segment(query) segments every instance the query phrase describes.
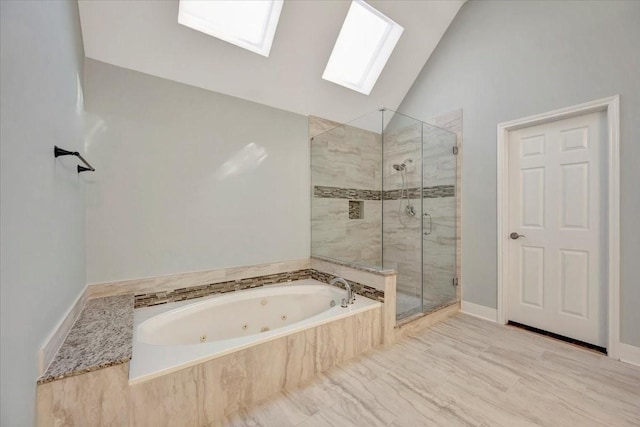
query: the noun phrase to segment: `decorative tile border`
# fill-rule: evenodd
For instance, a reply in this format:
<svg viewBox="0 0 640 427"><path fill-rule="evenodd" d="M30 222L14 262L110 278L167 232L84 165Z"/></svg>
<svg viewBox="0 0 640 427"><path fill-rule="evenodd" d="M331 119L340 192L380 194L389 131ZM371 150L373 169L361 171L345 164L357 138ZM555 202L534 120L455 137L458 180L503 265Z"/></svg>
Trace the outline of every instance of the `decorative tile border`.
<svg viewBox="0 0 640 427"><path fill-rule="evenodd" d="M383 192L383 196L384 200L398 200L402 198L404 191L400 189L394 190L387 190ZM408 198L413 199L420 199L420 187L412 187L407 190L408 194Z"/></svg>
<svg viewBox="0 0 640 427"><path fill-rule="evenodd" d="M423 197L426 198L455 197L455 185L439 185L441 186L423 187Z"/></svg>
<svg viewBox="0 0 640 427"><path fill-rule="evenodd" d="M381 200L381 191L356 189L354 188L346 188L323 186L314 186L314 197L319 198L333 198L338 199L361 200Z"/></svg>
<svg viewBox="0 0 640 427"><path fill-rule="evenodd" d="M148 307L167 303L187 300L211 295L237 291L275 284L284 283L311 278L328 284L335 276L312 269L304 269L291 272L267 275L237 280L216 283L207 285L176 289L175 290L135 295L135 299L134 308ZM359 294L380 302L384 302L384 292L357 282L348 281L352 287L353 291Z"/></svg>
<svg viewBox="0 0 640 427"><path fill-rule="evenodd" d="M319 198L350 199L348 200L381 200L381 198L385 200L397 200L402 198L403 190L399 189L382 191L366 190L347 188L320 186L314 186L314 197ZM438 185L440 186L422 187L422 198L432 198L455 197L455 185ZM408 197L412 199L420 199L421 187L413 187L408 189Z"/></svg>
<svg viewBox="0 0 640 427"><path fill-rule="evenodd" d="M166 275L104 283L92 284L87 287L87 295L88 299L124 294L142 295L140 294L167 292L180 289L238 280L250 277L255 277L290 272L310 268L310 258L302 258L301 259L281 261L277 262L240 266L171 274Z"/></svg>
<svg viewBox="0 0 640 427"><path fill-rule="evenodd" d="M369 286L356 282L349 280L345 280L350 284L352 291L359 295L361 295L371 299L377 301L384 303L384 291L379 290ZM330 274L311 269L312 274L312 278L319 281L324 283L328 283L337 276ZM336 286L344 289L344 286L337 284Z"/></svg>
<svg viewBox="0 0 640 427"><path fill-rule="evenodd" d="M455 197L455 185L439 185L441 186L423 187L422 190L422 198L432 198ZM402 196L403 190L398 189L396 190L388 190L383 192L383 196L384 200L397 200L403 197ZM411 199L416 199L420 198L420 187L413 187L408 189L408 197Z"/></svg>

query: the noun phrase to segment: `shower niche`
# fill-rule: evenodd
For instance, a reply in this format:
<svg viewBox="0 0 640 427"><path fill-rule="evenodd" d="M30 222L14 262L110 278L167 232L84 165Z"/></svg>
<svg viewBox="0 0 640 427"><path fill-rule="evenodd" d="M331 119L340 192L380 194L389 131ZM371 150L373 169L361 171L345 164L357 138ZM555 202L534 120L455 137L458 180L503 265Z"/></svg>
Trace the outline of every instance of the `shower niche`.
<svg viewBox="0 0 640 427"><path fill-rule="evenodd" d="M456 154L456 135L449 131L388 109L382 109L345 124L340 124L310 116L311 183L312 187L311 216L312 255L325 257L375 268L397 270L397 318L401 319L416 313L432 311L457 301L456 274Z"/></svg>
<svg viewBox="0 0 640 427"><path fill-rule="evenodd" d="M354 200L350 200L348 201L349 205L349 219L364 219L364 202L362 201Z"/></svg>

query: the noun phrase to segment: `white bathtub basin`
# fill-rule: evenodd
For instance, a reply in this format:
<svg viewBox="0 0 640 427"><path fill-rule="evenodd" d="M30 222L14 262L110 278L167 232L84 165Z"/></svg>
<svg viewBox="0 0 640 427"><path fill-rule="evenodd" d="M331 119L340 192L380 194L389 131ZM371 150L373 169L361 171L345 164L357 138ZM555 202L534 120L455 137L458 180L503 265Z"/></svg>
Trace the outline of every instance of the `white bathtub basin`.
<svg viewBox="0 0 640 427"><path fill-rule="evenodd" d="M354 304L342 309L340 302L346 295L345 290L311 279L305 279L287 284L270 286L159 306L137 309L134 315L134 333L133 352L129 376L131 385L245 348L363 311L379 307L380 303L358 295Z"/></svg>

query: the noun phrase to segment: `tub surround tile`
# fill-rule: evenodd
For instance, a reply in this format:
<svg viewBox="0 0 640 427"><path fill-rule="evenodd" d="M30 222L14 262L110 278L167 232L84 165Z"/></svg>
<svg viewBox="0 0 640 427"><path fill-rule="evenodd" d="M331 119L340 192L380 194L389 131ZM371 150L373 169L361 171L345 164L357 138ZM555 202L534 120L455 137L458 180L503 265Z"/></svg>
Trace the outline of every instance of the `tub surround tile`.
<svg viewBox="0 0 640 427"><path fill-rule="evenodd" d="M254 365L249 380L252 386L252 392L251 401L255 402L259 402L284 389L287 376L287 367L293 367L288 364L289 344L295 345L298 343L293 343L285 338L267 342L263 345L250 348L251 361ZM225 415L231 414L227 407ZM269 371L267 375L265 369Z"/></svg>
<svg viewBox="0 0 640 427"><path fill-rule="evenodd" d="M395 334L394 329L396 322L396 316L397 278L398 277L395 275L385 277L385 304L383 305L382 318L382 325L383 343L386 345L395 341Z"/></svg>
<svg viewBox="0 0 640 427"><path fill-rule="evenodd" d="M356 283L366 283L372 288L376 290L378 295L377 300L384 303L381 315L381 333L385 344L394 341L394 331L396 311L396 279L397 275L395 270L380 270L356 264L315 256L311 258L311 267L318 271L325 272L321 280L330 280L334 277L341 277L347 280L351 284L354 289L358 290L357 285L353 285L352 281ZM373 294L368 294L370 291L361 293L373 299Z"/></svg>
<svg viewBox="0 0 640 427"><path fill-rule="evenodd" d="M177 289L171 291L167 291L136 295L135 298L135 308L148 307L173 302L183 301L218 294L243 290L276 284L283 284L298 280L308 279L311 278L328 284L336 276L312 269L306 269L291 272L261 276L232 281L216 283L209 285ZM370 286L357 282L348 280L354 292L360 295L367 297L376 301L384 302L384 292Z"/></svg>
<svg viewBox="0 0 640 427"><path fill-rule="evenodd" d="M355 348L354 353L356 355L364 353L384 342L383 337L382 315L381 310L370 310L362 313L362 316L358 316L354 317L354 329L356 332L354 339L354 344Z"/></svg>
<svg viewBox="0 0 640 427"><path fill-rule="evenodd" d="M217 294L249 289L268 285L285 283L290 281L307 279L311 278L311 273L310 269L294 271L240 279L221 282L198 286L174 289L169 291L154 292L143 294L137 294L135 297L135 308L147 307L162 304L187 300Z"/></svg>
<svg viewBox="0 0 640 427"><path fill-rule="evenodd" d="M246 409L281 391L303 386L324 371L380 344L381 337L375 325L379 323L380 307L274 340L131 386L130 393L129 426L216 425L232 414Z"/></svg>
<svg viewBox="0 0 640 427"><path fill-rule="evenodd" d="M385 291L385 277L394 276L393 270L376 270L369 267L323 257L313 256L311 260L312 268L320 272L332 275L334 277L341 277L347 280L361 283L365 283L369 286L380 291Z"/></svg>
<svg viewBox="0 0 640 427"><path fill-rule="evenodd" d="M352 358L355 354L355 333L354 329L355 325L353 316L352 316L332 322L324 324L317 327L317 343L320 344L317 348L316 357L316 363L319 372L323 372L335 366L345 360Z"/></svg>
<svg viewBox="0 0 640 427"><path fill-rule="evenodd" d="M38 385L37 392L36 418L38 427L61 426L128 426L129 387L128 382L128 362L84 374Z"/></svg>
<svg viewBox="0 0 640 427"><path fill-rule="evenodd" d="M130 398L128 411L129 419L129 426L170 426L177 425L190 426L207 425L199 420L203 420L212 411L215 404L222 405L219 387L213 390L214 377L210 372L205 373L202 365L197 365L192 367L160 377L153 381L146 382L144 388L136 385L129 387ZM229 369L233 369L231 364Z"/></svg>
<svg viewBox="0 0 640 427"><path fill-rule="evenodd" d="M370 299L384 303L384 292L372 287L347 279L345 279L349 284L353 292L359 295L364 296ZM336 276L332 274L322 272L315 270L311 270L313 279L320 281L324 283L328 283L335 278L341 276ZM338 283L334 285L336 286L345 289L343 285Z"/></svg>
<svg viewBox="0 0 640 427"><path fill-rule="evenodd" d="M311 328L300 333L287 336L287 351L285 365L284 389L294 389L314 378L318 370L315 355L317 351L317 340L316 336L317 332L317 328Z"/></svg>
<svg viewBox="0 0 640 427"><path fill-rule="evenodd" d="M309 258L253 265L183 273L136 279L89 285L87 289L87 298L93 298L132 293L136 294L155 293L162 291L171 291L176 289L208 285L216 283L274 274L284 273L309 268Z"/></svg>
<svg viewBox="0 0 640 427"><path fill-rule="evenodd" d="M108 367L126 363L131 359L132 349L133 325L134 295L130 294L89 300L45 373L38 380L38 385L68 377L99 370Z"/></svg>

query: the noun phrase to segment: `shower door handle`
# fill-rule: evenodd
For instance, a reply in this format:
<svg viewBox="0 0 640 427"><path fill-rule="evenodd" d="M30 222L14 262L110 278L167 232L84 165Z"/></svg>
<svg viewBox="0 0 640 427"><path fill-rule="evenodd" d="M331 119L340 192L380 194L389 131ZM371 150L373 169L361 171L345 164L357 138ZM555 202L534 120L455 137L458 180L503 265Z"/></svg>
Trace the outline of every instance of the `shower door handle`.
<svg viewBox="0 0 640 427"><path fill-rule="evenodd" d="M432 218L431 214L427 213L424 213L424 217L428 218L429 222L429 224L428 231L424 231L423 235L430 235L432 232Z"/></svg>

